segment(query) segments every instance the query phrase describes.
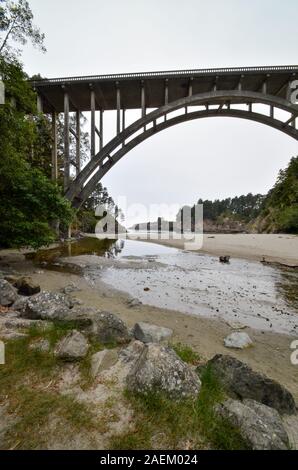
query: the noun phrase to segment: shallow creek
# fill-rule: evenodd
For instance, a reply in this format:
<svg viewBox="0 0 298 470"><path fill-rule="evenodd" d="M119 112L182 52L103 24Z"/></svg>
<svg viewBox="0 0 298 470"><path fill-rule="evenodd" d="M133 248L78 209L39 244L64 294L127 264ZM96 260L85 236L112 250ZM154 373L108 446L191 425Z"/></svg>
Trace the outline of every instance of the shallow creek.
<svg viewBox="0 0 298 470"><path fill-rule="evenodd" d="M188 252L156 244L132 240L119 240L115 242L108 240L101 241L94 238L86 238L75 242L62 244L52 249L38 251L35 256L35 262L46 264L50 268L61 267L61 262L64 258L75 264L79 259L84 258L84 275L96 289L96 282L103 282L113 288L127 293L145 304L195 315L220 318L231 323L239 323L258 329L298 335L298 270L296 269L233 258L228 265L220 263L217 257L195 252ZM88 262L93 269L88 269Z"/></svg>

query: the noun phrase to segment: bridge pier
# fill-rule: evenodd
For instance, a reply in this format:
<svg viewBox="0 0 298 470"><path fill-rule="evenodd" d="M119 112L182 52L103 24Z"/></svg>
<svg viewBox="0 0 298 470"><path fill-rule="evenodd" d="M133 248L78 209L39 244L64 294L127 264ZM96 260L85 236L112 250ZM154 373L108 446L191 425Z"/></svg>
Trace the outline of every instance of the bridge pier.
<svg viewBox="0 0 298 470"><path fill-rule="evenodd" d="M116 113L117 113L116 122L116 131L117 135L119 135L121 131L120 125L120 121L121 103L121 95L120 91L119 82L116 82L116 104L117 108Z"/></svg>
<svg viewBox="0 0 298 470"><path fill-rule="evenodd" d="M64 188L65 192L67 190L69 186L70 174L70 138L69 109L69 96L66 90L64 93Z"/></svg>
<svg viewBox="0 0 298 470"><path fill-rule="evenodd" d="M91 89L90 98L91 119L91 157L92 159L95 155L95 126L95 93L93 89Z"/></svg>
<svg viewBox="0 0 298 470"><path fill-rule="evenodd" d="M80 145L81 147L81 137L80 118L80 111L77 110L76 113L76 175L77 177L81 170Z"/></svg>
<svg viewBox="0 0 298 470"><path fill-rule="evenodd" d="M54 110L52 113L52 179L53 181L57 181L58 177L58 172L57 151L57 114Z"/></svg>

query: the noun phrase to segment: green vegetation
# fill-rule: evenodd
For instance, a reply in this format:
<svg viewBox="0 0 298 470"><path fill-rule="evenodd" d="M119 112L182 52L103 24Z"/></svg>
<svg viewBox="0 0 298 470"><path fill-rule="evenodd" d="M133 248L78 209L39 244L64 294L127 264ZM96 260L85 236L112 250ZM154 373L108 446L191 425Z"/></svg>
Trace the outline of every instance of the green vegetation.
<svg viewBox="0 0 298 470"><path fill-rule="evenodd" d="M63 196L63 171L59 171L57 184L51 181L51 150L52 144L51 123L48 117L38 114L36 105L37 97L31 86L20 62L21 50L16 48L16 44L24 45L28 41L45 53L44 36L33 23L33 14L27 1L23 0L12 2L0 0L0 74L5 86L5 104L0 106L0 197L1 201L0 212L1 225L0 248L19 247L29 246L35 248L51 243L58 237L56 232L58 225L62 234L73 221L78 230L93 232L98 219L94 216L94 203L99 200L103 203L114 204L106 189L100 185L82 210L76 215L69 203ZM63 169L64 148L63 141L63 117L58 118L58 168ZM83 164L90 154L89 137L83 130L85 119L82 115L81 147L80 152ZM76 145L75 138L70 135L70 160L73 168L76 168L75 151ZM70 124L74 126L73 115Z"/></svg>
<svg viewBox="0 0 298 470"><path fill-rule="evenodd" d="M37 114L36 103L36 96L28 82L27 77L18 59L20 51L9 45L11 39L16 43L24 44L29 40L44 51L43 41L44 37L32 23L33 16L27 1L20 0L16 3L1 2L0 18L0 75L5 85L5 104L0 106L0 197L1 201L0 212L1 225L0 242L0 247L13 247L30 246L35 247L52 242L55 238L55 233L52 228L57 220L61 221L61 226L70 224L73 216L73 212L68 202L64 199L60 188L48 179L48 174L50 170L51 148L51 141L48 122L45 118Z"/></svg>
<svg viewBox="0 0 298 470"><path fill-rule="evenodd" d="M200 358L199 354L194 351L190 346L180 343L175 343L177 344L172 344L170 345L174 350L181 360L185 362L193 365L197 365L199 363L200 359Z"/></svg>
<svg viewBox="0 0 298 470"><path fill-rule="evenodd" d="M135 425L133 430L120 436L114 437L111 442L112 449L150 449L154 448L169 449L202 449L210 447L217 449L242 449L246 448L245 444L237 430L215 415L214 408L216 404L223 399L224 395L210 368L206 367L201 375L202 385L198 398L194 401L189 400L177 401L171 400L162 394L153 392L147 395L126 393L126 398L134 410L135 420Z"/></svg>
<svg viewBox="0 0 298 470"><path fill-rule="evenodd" d="M264 196L260 194L254 195L250 193L246 195L237 196L233 198L227 198L223 200L217 200L213 201L199 199L197 203L204 205L204 218L213 221L217 221L221 217L229 217L233 220L238 220L243 222L247 222L253 219L259 214L263 204Z"/></svg>
<svg viewBox="0 0 298 470"><path fill-rule="evenodd" d="M66 425L70 434L88 430L92 430L96 428L93 415L85 404L77 402L72 396L59 394L59 392L51 390L50 386L59 373L60 362L55 357L52 352L43 352L28 348L32 339L43 338L49 339L53 346L69 329L71 325L59 324L45 330L34 328L30 329L28 338L9 341L6 345L6 364L0 368L0 401L8 405L7 411L12 418L13 422L6 435L4 444L4 448L32 449L43 448L48 441L49 437L48 427L50 419L56 420L54 438L65 432Z"/></svg>
<svg viewBox="0 0 298 470"><path fill-rule="evenodd" d="M261 231L272 232L298 233L298 156L292 158L287 168L280 171L276 184L269 192L264 203L264 209L261 213L259 218L257 221Z"/></svg>
<svg viewBox="0 0 298 470"><path fill-rule="evenodd" d="M276 183L266 196L260 194L254 195L251 193L237 197L214 201L199 199L197 204L203 204L204 216L204 222L210 222L223 229L235 229L260 232L275 233L283 232L288 233L298 233L298 157L293 157L285 170L280 170ZM181 211L183 210L185 214L190 213L191 226L193 229L195 216L195 207L184 206L178 213L176 219L179 223L181 219ZM188 229L191 227L184 227Z"/></svg>

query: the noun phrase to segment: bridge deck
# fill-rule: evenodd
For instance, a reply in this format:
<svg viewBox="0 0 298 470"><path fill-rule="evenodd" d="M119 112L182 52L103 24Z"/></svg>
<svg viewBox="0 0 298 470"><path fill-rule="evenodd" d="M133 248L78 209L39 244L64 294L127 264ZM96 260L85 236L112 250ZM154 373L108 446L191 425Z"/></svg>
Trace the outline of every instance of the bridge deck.
<svg viewBox="0 0 298 470"><path fill-rule="evenodd" d="M147 108L157 108L165 104L165 87L167 82L168 90L168 102L174 101L188 95L190 84L192 88L192 94L203 93L213 90L215 84L217 90L231 90L236 89L240 81L243 90L252 91L261 91L264 82L266 82L267 93L284 98L286 97L288 82L298 77L298 65L293 66L278 66L206 69L172 71L90 76L57 78L32 81L32 85L38 92L43 102L43 109L45 113L54 111L63 113L64 107L64 91L67 90L70 100L70 111L90 111L90 90L94 89L96 100L96 110L117 110L117 96L116 89L118 85L121 92L121 108L128 109L137 109L141 107L141 88L142 82L145 90L145 102Z"/></svg>

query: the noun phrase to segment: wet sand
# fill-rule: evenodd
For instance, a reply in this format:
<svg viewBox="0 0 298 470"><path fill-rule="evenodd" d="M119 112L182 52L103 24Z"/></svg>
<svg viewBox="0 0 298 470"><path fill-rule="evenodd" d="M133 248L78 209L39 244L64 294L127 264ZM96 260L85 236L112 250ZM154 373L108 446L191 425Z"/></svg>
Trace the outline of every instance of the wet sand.
<svg viewBox="0 0 298 470"><path fill-rule="evenodd" d="M256 370L263 373L285 385L292 393L298 403L298 366L291 364L290 357L292 351L290 346L294 338L288 335L255 330L248 327L245 331L249 334L254 343L253 347L240 351L225 348L223 344L224 337L232 331L231 327L224 321L219 319L211 319L189 315L172 310L158 308L146 305L130 308L128 304L129 296L112 288L107 286L99 280L93 285L80 275L43 270L34 266L31 261L25 261L23 256L18 252L7 252L0 252L1 261L0 267L7 264L20 273L30 274L34 280L40 284L42 289L57 291L73 282L80 290L71 294L82 301L84 305L96 307L102 310L110 311L118 315L131 327L138 321L145 321L170 328L174 330L173 341L191 345L200 355L203 360L209 359L218 353L231 355L247 363Z"/></svg>
<svg viewBox="0 0 298 470"><path fill-rule="evenodd" d="M204 234L203 239L203 245L201 251L205 253L216 255L227 255L234 257L261 261L264 256L266 261L279 263L291 266L298 266L298 236L285 234ZM180 249L184 249L184 240L148 240L144 239L144 241L149 241L160 244L175 247Z"/></svg>

